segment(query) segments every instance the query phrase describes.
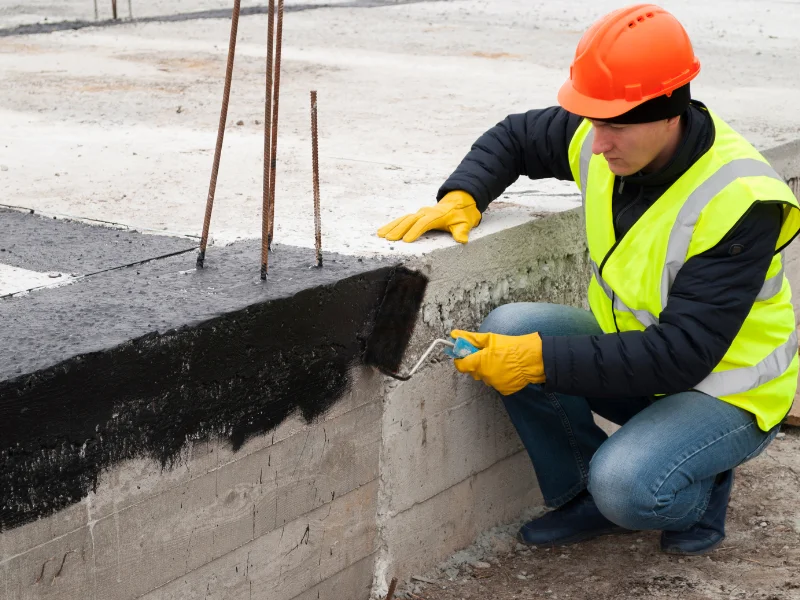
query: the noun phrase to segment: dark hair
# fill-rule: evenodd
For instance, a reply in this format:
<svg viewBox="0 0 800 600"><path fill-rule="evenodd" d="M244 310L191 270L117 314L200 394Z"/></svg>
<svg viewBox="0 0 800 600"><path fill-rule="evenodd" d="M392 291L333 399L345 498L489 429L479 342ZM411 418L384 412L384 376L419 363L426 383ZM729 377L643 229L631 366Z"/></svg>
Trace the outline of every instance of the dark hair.
<svg viewBox="0 0 800 600"><path fill-rule="evenodd" d="M691 97L689 83L676 89L669 95L658 96L639 105L631 110L616 117L601 119L597 119L605 122L617 124L632 124L653 122L679 116L687 110Z"/></svg>

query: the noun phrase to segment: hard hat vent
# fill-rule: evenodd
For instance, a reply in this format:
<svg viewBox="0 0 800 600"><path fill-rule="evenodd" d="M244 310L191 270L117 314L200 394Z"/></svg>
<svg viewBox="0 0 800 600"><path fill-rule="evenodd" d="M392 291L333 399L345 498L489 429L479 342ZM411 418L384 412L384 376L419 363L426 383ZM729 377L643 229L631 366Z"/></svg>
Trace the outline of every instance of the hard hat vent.
<svg viewBox="0 0 800 600"><path fill-rule="evenodd" d="M627 24L629 28L633 28L636 26L637 22L640 23L644 22L646 17L647 18L653 18L655 13L649 12L643 16L641 15L637 17L635 21L631 21Z"/></svg>

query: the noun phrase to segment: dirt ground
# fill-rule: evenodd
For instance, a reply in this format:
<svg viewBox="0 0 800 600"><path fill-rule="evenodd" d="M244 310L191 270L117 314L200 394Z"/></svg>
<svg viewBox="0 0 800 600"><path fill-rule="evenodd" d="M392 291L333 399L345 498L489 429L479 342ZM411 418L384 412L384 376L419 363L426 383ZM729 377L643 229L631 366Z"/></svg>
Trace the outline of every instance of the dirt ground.
<svg viewBox="0 0 800 600"><path fill-rule="evenodd" d="M660 532L643 532L622 536L611 536L564 548L526 549L507 536L497 536L483 547L494 546L494 552L485 553L480 561L453 566L453 560L403 587L397 597L418 600L520 600L568 598L572 600L619 600L661 598L689 600L745 599L774 600L800 600L800 428L785 428L785 432L762 455L738 469L728 515L727 538L721 547L707 556L679 558L661 553L658 546ZM476 556L474 548L463 555Z"/></svg>

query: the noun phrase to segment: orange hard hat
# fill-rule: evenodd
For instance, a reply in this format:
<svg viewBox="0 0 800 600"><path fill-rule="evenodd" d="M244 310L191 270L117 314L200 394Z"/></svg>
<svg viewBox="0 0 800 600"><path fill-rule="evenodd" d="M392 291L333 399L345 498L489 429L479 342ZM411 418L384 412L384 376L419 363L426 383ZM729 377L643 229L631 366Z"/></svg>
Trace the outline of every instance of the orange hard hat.
<svg viewBox="0 0 800 600"><path fill-rule="evenodd" d="M585 117L600 119L617 117L653 98L670 94L676 89L689 83L699 73L700 65L685 29L673 15L654 4L639 4L615 11L598 20L588 29L579 42L570 71L570 79L560 88L557 101L568 111Z"/></svg>

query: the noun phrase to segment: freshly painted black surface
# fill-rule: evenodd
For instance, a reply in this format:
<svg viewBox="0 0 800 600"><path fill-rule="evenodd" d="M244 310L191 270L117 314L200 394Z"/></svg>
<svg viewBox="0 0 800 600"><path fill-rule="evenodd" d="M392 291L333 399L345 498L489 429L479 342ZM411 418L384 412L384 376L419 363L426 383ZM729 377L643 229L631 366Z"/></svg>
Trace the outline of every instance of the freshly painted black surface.
<svg viewBox="0 0 800 600"><path fill-rule="evenodd" d="M259 243L249 242L209 251L205 270L180 273L194 263L191 254L90 277L72 285L0 301L0 312L5 350L0 361L0 530L18 526L83 499L107 467L131 457L151 457L169 468L188 440L215 436L228 439L235 450L250 436L268 432L297 409L309 421L319 416L349 389L351 367L360 361L391 277L417 279L416 275L379 262L328 254L324 269L311 268L314 251L277 246L270 259L270 278L265 285L258 280ZM425 289L400 281L400 288Z"/></svg>
<svg viewBox="0 0 800 600"><path fill-rule="evenodd" d="M81 275L136 262L190 248L198 245L193 240L179 237L155 235L145 235L132 231L100 227L13 210L0 209L0 263L16 267L42 272L55 271Z"/></svg>
<svg viewBox="0 0 800 600"><path fill-rule="evenodd" d="M399 267L389 282L365 348L363 359L363 363L394 373L399 370L404 353L412 334L417 315L421 307L428 281L425 276Z"/></svg>

